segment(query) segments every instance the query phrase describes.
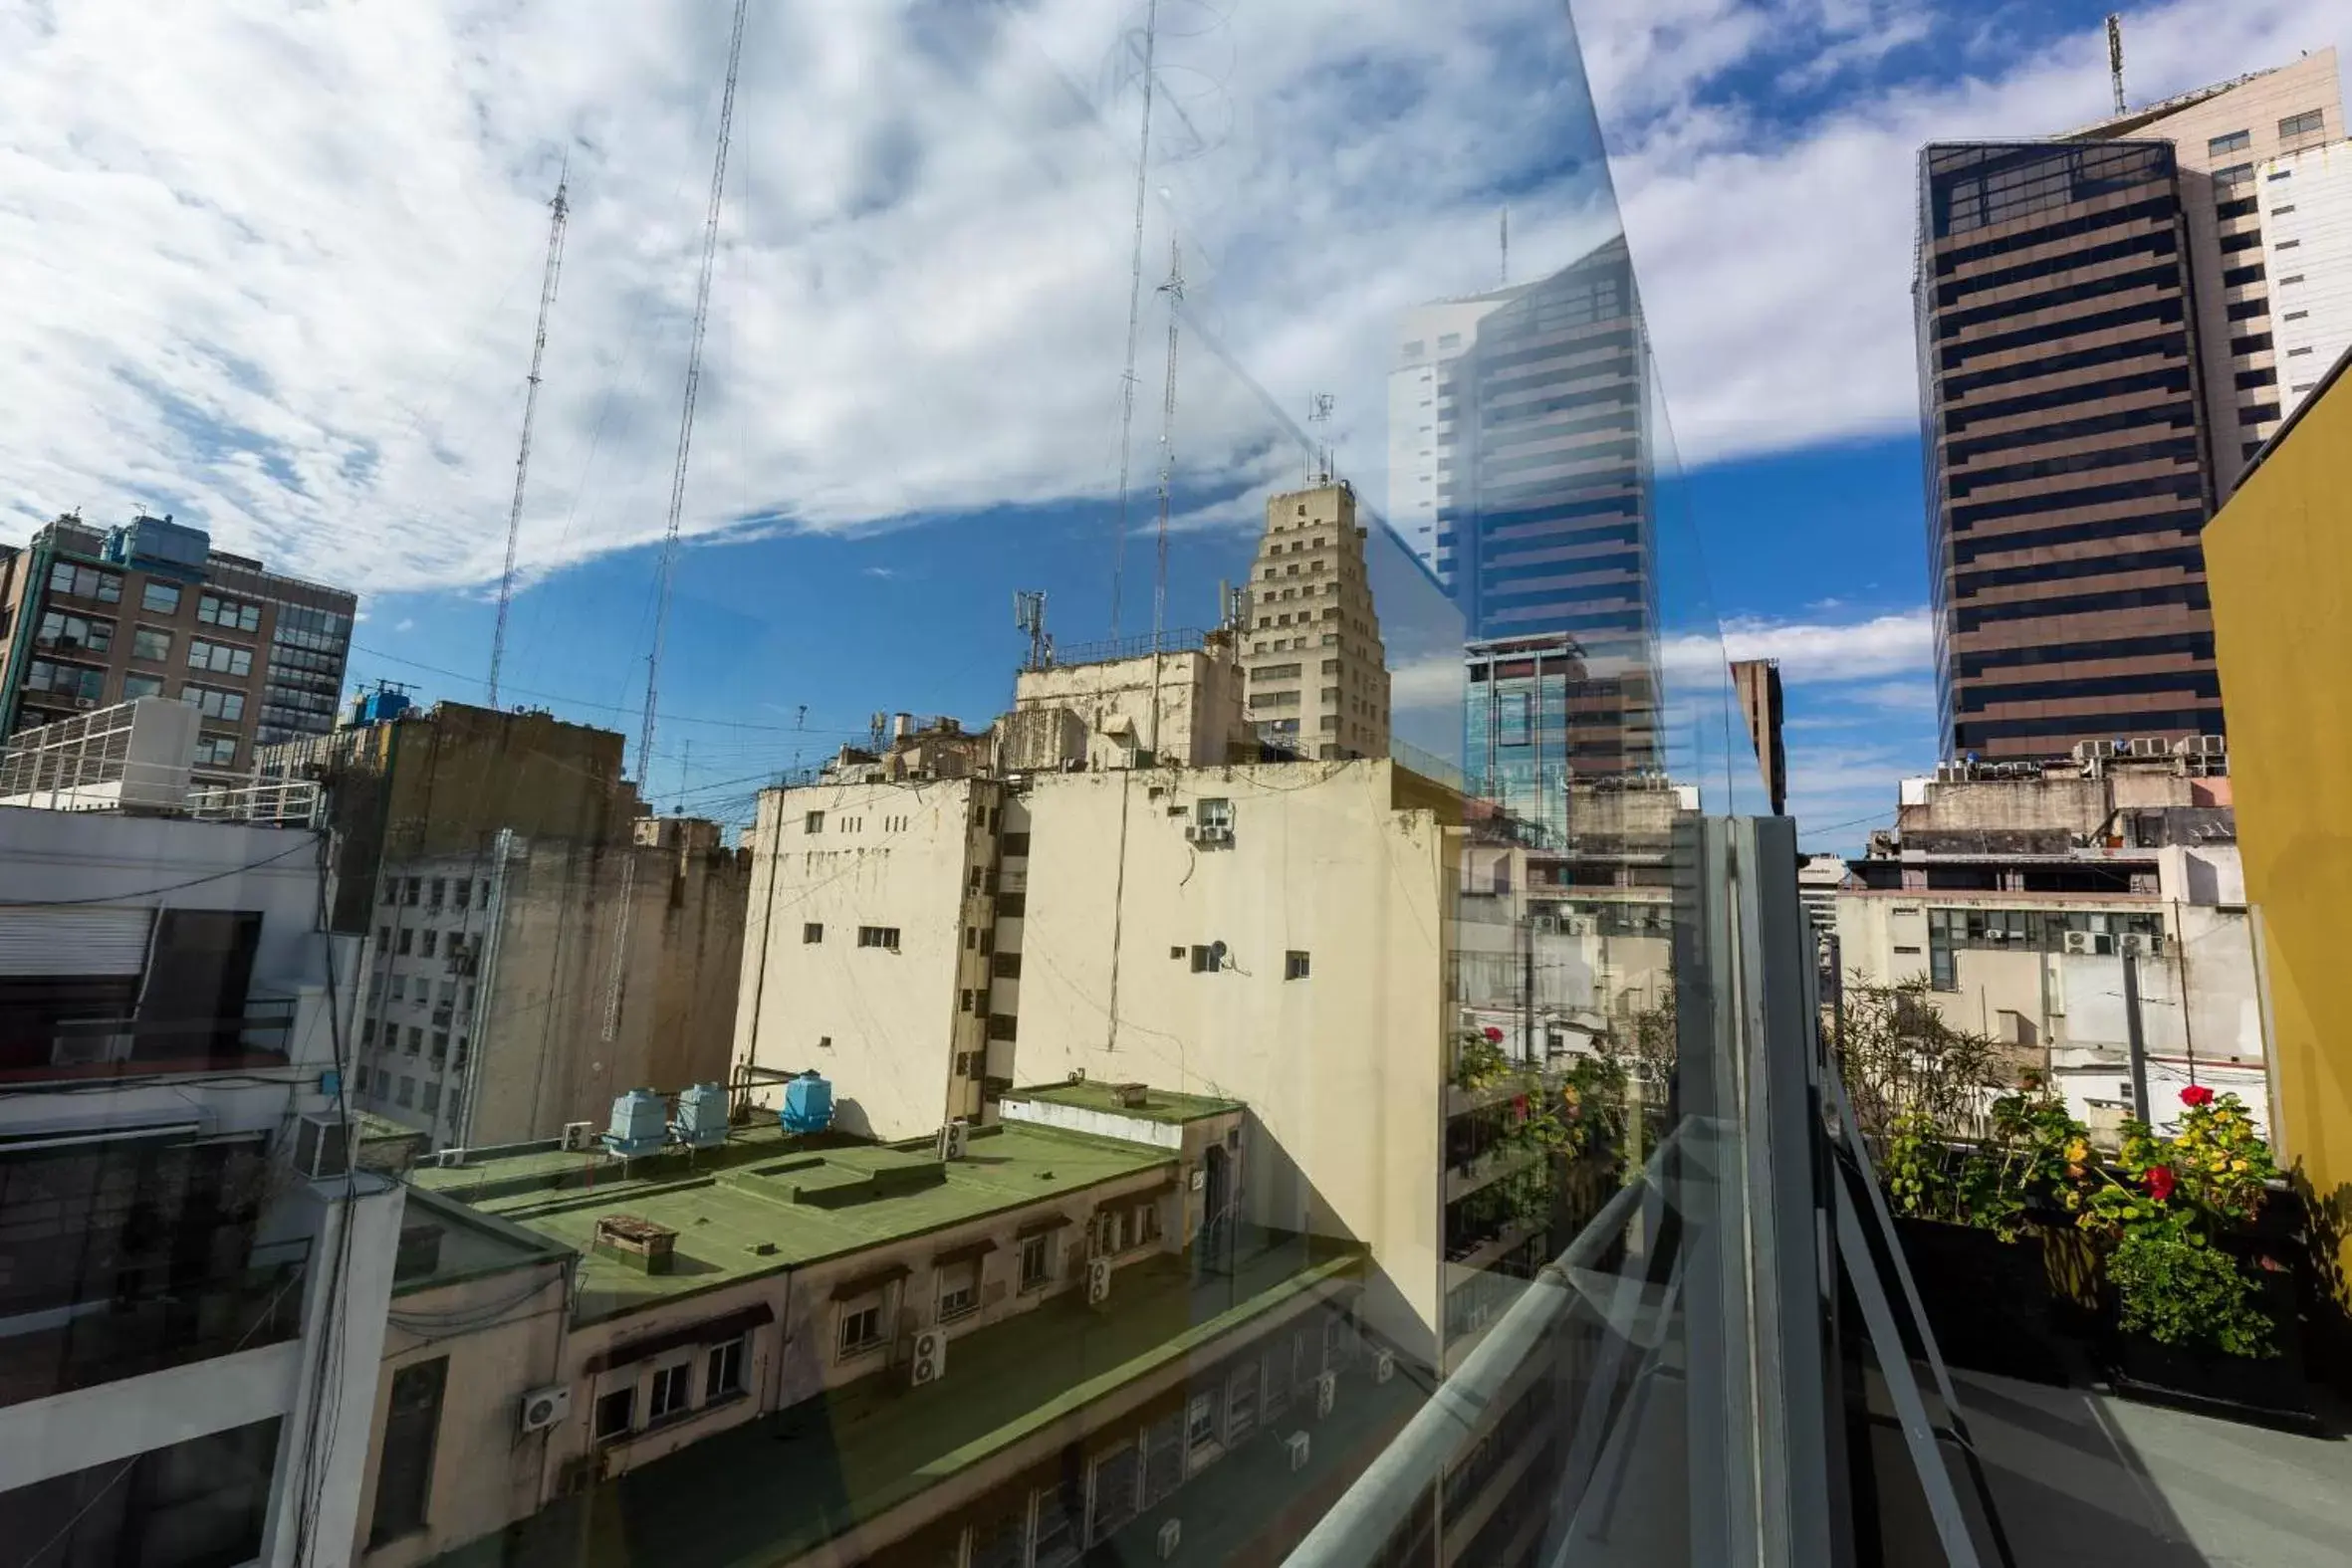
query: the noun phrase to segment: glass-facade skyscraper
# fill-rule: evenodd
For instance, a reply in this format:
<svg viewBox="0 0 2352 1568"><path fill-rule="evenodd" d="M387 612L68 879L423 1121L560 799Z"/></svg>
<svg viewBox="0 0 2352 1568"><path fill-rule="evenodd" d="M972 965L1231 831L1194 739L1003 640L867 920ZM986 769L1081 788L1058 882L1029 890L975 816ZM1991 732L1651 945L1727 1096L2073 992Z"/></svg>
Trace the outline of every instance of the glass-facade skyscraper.
<svg viewBox="0 0 2352 1568"><path fill-rule="evenodd" d="M1398 529L1452 593L1467 631L1464 765L1476 788L1556 837L1564 831L1568 782L1654 774L1659 768L1659 630L1649 356L1630 262L1619 238L1539 281L1411 312L1391 389L1391 487Z"/></svg>

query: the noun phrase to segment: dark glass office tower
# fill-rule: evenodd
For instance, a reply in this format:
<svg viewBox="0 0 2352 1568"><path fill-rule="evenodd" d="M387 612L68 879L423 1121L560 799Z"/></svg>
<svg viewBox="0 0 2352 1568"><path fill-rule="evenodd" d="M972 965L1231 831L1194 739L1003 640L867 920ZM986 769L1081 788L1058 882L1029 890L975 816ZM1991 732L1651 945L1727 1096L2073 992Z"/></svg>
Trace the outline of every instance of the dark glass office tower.
<svg viewBox="0 0 2352 1568"><path fill-rule="evenodd" d="M2222 734L2221 703L2200 532L2213 507L2212 464L2203 422L2196 320L2180 174L2172 141L2072 141L1928 146L1923 153L1916 292L1940 716L1946 754L1994 759L2063 755L2078 741Z"/></svg>
<svg viewBox="0 0 2352 1568"><path fill-rule="evenodd" d="M1544 821L1565 805L1552 781L1654 774L1661 766L1658 743L1658 616L1647 345L1626 249L1620 239L1536 283L1496 295L1459 356L1443 364L1438 383L1438 568L1453 590L1472 640L1464 760L1487 792ZM1543 673L1558 689L1494 700L1479 687L1504 675L1535 679L1532 650L1541 650Z"/></svg>

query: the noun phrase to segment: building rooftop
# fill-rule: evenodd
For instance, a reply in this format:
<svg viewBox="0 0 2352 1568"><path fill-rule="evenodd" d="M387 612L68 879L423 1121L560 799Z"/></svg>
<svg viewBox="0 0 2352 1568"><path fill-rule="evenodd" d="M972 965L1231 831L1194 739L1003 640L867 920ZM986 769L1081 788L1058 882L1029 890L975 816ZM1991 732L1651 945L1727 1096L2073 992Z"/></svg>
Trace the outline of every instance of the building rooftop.
<svg viewBox="0 0 2352 1568"><path fill-rule="evenodd" d="M752 1277L904 1239L1176 1163L1168 1150L1047 1128L1007 1125L974 1130L967 1159L943 1164L924 1147L857 1145L789 1136L773 1125L736 1130L722 1149L676 1150L625 1162L602 1153L540 1148L415 1172L413 1184L581 1253L575 1323L589 1323ZM597 1221L622 1214L677 1232L671 1271L652 1274L592 1250Z"/></svg>
<svg viewBox="0 0 2352 1568"><path fill-rule="evenodd" d="M1090 1309L1073 1293L954 1340L948 1376L936 1386L909 1390L903 1378L872 1376L697 1443L588 1492L562 1499L501 1534L483 1538L439 1559L454 1568L630 1568L652 1548L669 1568L785 1563L1030 1437L1054 1431L1086 1406L1291 1303L1343 1291L1361 1270L1358 1253L1318 1254L1294 1236L1239 1264L1234 1273L1195 1285L1183 1260L1162 1256L1119 1270L1108 1310Z"/></svg>
<svg viewBox="0 0 2352 1568"><path fill-rule="evenodd" d="M1101 1079L1009 1090L1007 1098L1036 1101L1155 1122L1180 1124L1246 1110L1244 1101L1146 1087L1140 1102L1121 1098L1123 1086Z"/></svg>

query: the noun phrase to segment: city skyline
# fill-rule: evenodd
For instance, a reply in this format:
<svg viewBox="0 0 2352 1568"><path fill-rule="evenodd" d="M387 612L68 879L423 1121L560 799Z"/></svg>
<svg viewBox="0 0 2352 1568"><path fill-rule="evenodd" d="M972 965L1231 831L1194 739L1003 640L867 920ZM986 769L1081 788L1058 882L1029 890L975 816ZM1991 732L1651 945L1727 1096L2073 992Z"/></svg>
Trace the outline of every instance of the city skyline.
<svg viewBox="0 0 2352 1568"><path fill-rule="evenodd" d="M2093 9L2000 15L1947 61L1955 14L1826 21L1807 12L1765 38L1759 8L1698 3L1637 22L1597 6L1577 18L1658 348L1664 393L1729 654L1781 657L1788 680L1793 807L1811 843L1856 848L1896 778L1935 759L1926 618L1906 287L1912 151L1935 135L2031 134L2098 118L2107 87ZM902 450L788 399L760 421L737 399L706 400L666 714L649 793L729 799L730 782L813 758L879 708L993 713L1016 655L995 576L981 590L969 568L1016 539L1023 559L1000 586L1050 586L1063 636L1101 634L1111 550L1107 522L1132 147L1119 72L1089 86L1079 36L1055 26L1012 37L1013 69L989 89L1011 103L1078 86L1094 109L1053 222L1108 239L1086 256L1085 330L1052 330L1053 382L1087 389L1088 457L1041 489L949 451ZM478 699L531 304L557 148L529 113L561 127L568 112L555 89L509 100L486 144L513 151L488 169L480 140L426 113L399 121L498 253L422 257L436 290L416 344L353 343L383 405L342 409L366 440L322 469L273 410L309 394L263 334L243 363L221 361L234 318L208 313L134 356L151 368L110 378L98 403L159 424L136 462L118 462L78 435L21 464L8 538L77 503L95 520L140 496L214 529L223 542L299 571L346 560L363 594L351 675L415 681L424 695ZM1303 428L1308 390L1336 388L1335 458L1378 507L1382 403L1396 314L1424 300L1495 285L1497 201L1441 179L1379 206L1421 203L1399 264L1352 273L1320 262L1329 227L1273 241L1256 202L1298 193L1270 175L1310 155L1270 127L1205 150L1171 140L1154 230L1173 209L1205 239L1185 265L1201 331L1183 344L1170 599L1173 624L1211 620L1216 577L1240 577L1264 492L1296 483L1300 463L1232 361ZM666 192L708 160L690 121L716 40L682 11L663 24L677 67L652 93L602 78L619 103L686 106L625 171L576 147L577 226L557 315L508 685L584 720L628 729L641 696L648 541L675 402L666 302L615 312L613 288L675 292L686 272L596 229L636 210L672 212ZM781 304L744 286L760 252L798 256L758 216L783 213L772 67L756 47L747 66L747 179L733 187L720 267L712 384L742 386ZM2341 40L2328 7L2278 3L2212 43L2184 5L2129 17L2127 79L2135 104ZM1490 150L1509 168L1513 278L1533 278L1579 252L1563 209L1579 178L1543 167L1541 127ZM1819 333L1782 344L1768 330L1829 284L1800 204L1777 195L1830 178L1852 218L1844 296ZM744 459L798 448L804 428L826 429L894 492L852 502L837 461L781 475ZM939 628L925 653L843 669L826 650L874 618ZM1490 135L1451 53L1431 76L1429 112L1474 138ZM348 257L303 271L296 317L362 285ZM52 264L21 250L6 258L21 295L71 303ZM1150 397L1137 416L1134 526L1149 530ZM940 671L941 648L1008 646L1003 669ZM1512 36L1538 8L1500 4L1478 12L1482 41ZM976 406L960 394L886 417L901 436L941 431L921 408ZM83 46L69 29L34 67L53 85ZM1126 569L1130 626L1152 546L1131 537ZM1290 65L1323 24L1317 11L1278 36ZM1411 647L1392 646L1400 708L1416 691ZM1222 436L1278 430L1236 466ZM1705 26L1709 50L1672 51L1675 28ZM1693 244L1701 223L1741 238L1731 247ZM1835 45L1844 52L1804 72L1789 62ZM196 51L179 68L198 75L227 63ZM857 376L878 410L906 401ZM1333 198L1352 212L1369 199L1359 184ZM1403 22L1382 11L1375 53ZM964 504L923 492L949 478ZM1156 349L1137 376L1157 390Z"/></svg>

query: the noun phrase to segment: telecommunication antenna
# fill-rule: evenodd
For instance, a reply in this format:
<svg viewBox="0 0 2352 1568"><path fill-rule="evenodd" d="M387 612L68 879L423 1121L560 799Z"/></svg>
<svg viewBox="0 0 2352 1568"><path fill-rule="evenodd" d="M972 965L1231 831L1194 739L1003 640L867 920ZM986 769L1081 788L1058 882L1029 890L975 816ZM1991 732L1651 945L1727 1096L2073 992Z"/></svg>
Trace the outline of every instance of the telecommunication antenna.
<svg viewBox="0 0 2352 1568"><path fill-rule="evenodd" d="M1121 423L1113 569L1110 605L1110 638L1115 644L1120 634L1124 543L1127 531L1131 464L1131 431L1135 401L1145 221L1147 208L1150 136L1153 108L1157 0L1148 0L1143 40L1141 120L1138 145L1131 259L1130 293L1121 387Z"/></svg>
<svg viewBox="0 0 2352 1568"><path fill-rule="evenodd" d="M883 749L888 730L889 718L886 713L878 711L869 716L869 737L871 750L878 753Z"/></svg>
<svg viewBox="0 0 2352 1568"><path fill-rule="evenodd" d="M648 780L656 726L659 668L666 638L666 626L679 547L681 521L708 315L718 231L748 1L737 0L734 11L692 324L681 417L663 544L659 562L654 629L638 748L638 779Z"/></svg>
<svg viewBox="0 0 2352 1568"><path fill-rule="evenodd" d="M1046 593L1042 590L1017 590L1015 595L1016 625L1029 639L1029 653L1024 668L1031 671L1044 670L1052 664L1052 640L1046 629Z"/></svg>
<svg viewBox="0 0 2352 1568"><path fill-rule="evenodd" d="M520 526L523 514L534 420L551 310L557 294L568 213L568 157L552 202L549 244L526 396L515 481L487 685L486 706L494 710L499 707L499 685L517 563Z"/></svg>
<svg viewBox="0 0 2352 1568"><path fill-rule="evenodd" d="M1161 649L1165 626L1167 578L1167 544L1173 481L1173 424L1176 408L1179 330L1184 289L1179 242L1172 236L1170 276L1158 289L1168 299L1168 328L1162 420L1152 637L1154 695L1151 714L1151 748L1156 763L1159 747Z"/></svg>
<svg viewBox="0 0 2352 1568"><path fill-rule="evenodd" d="M2111 13L2105 18L2113 95L2113 112L2119 116L2127 112L2127 108L2123 80L2122 21L2120 13Z"/></svg>
<svg viewBox="0 0 2352 1568"><path fill-rule="evenodd" d="M1310 482L1328 484L1331 477L1332 461L1328 430L1335 399L1331 393L1312 393L1309 398L1308 423L1315 432L1315 449L1312 460L1316 465L1315 473L1310 474Z"/></svg>

